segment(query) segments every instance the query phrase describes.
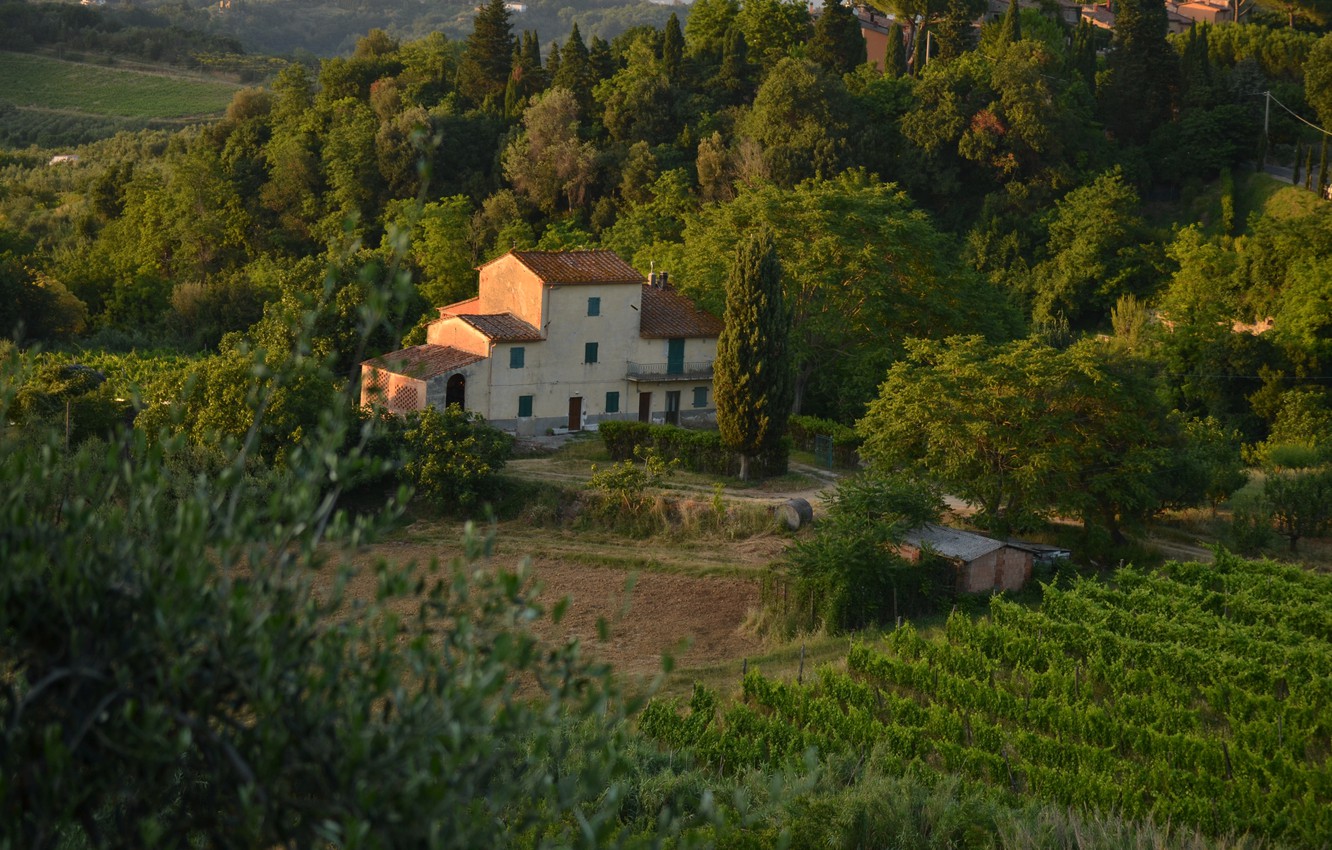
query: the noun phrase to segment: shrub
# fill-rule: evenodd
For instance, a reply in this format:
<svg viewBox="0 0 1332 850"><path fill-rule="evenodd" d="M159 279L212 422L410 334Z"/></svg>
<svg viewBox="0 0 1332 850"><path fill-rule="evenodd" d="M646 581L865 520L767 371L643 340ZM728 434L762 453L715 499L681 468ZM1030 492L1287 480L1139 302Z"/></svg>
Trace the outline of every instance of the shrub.
<svg viewBox="0 0 1332 850"><path fill-rule="evenodd" d="M623 461L636 457L639 449L653 449L665 457L678 461L681 467L690 471L707 474L733 476L739 472L739 457L724 447L718 432L693 430L669 425L658 425L633 421L611 421L601 423L598 430L612 460ZM763 476L776 476L788 472L791 441L785 437L777 445L756 457L754 466Z"/></svg>
<svg viewBox="0 0 1332 850"><path fill-rule="evenodd" d="M834 463L839 466L853 468L859 465L859 448L863 441L856 433L853 428L834 421L811 416L792 415L788 423L788 433L796 447L801 450L813 452L815 448L815 437L826 436L832 439L834 454Z"/></svg>
<svg viewBox="0 0 1332 850"><path fill-rule="evenodd" d="M418 493L442 510L467 512L493 495L497 474L503 467L512 449L512 437L486 424L482 416L451 406L443 412L431 407L410 415L403 437L409 456L403 468L404 481L416 487Z"/></svg>

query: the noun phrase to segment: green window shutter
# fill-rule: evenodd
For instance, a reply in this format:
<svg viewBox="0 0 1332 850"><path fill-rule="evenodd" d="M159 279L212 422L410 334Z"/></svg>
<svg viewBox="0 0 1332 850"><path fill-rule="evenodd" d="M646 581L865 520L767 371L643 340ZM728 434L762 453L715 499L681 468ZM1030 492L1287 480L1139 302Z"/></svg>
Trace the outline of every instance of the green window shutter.
<svg viewBox="0 0 1332 850"><path fill-rule="evenodd" d="M585 364L593 364L598 362L598 343L594 342L587 342L585 345Z"/></svg>
<svg viewBox="0 0 1332 850"><path fill-rule="evenodd" d="M524 368L525 362L525 347L515 347L510 349L510 369L519 369Z"/></svg>
<svg viewBox="0 0 1332 850"><path fill-rule="evenodd" d="M588 297L587 315L590 317L600 316L600 297Z"/></svg>
<svg viewBox="0 0 1332 850"><path fill-rule="evenodd" d="M533 395L523 395L518 397L518 417L528 417L532 416L533 406Z"/></svg>
<svg viewBox="0 0 1332 850"><path fill-rule="evenodd" d="M605 413L619 413L619 391L614 391L606 393Z"/></svg>
<svg viewBox="0 0 1332 850"><path fill-rule="evenodd" d="M708 402L708 388L704 386L693 388L693 407L698 408L706 407Z"/></svg>

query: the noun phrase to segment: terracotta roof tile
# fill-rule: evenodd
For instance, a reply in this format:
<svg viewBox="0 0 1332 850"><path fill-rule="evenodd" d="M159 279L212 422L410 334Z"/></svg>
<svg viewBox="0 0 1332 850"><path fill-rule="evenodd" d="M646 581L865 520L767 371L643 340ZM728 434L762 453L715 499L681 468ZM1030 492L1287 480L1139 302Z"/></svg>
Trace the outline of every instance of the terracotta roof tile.
<svg viewBox="0 0 1332 850"><path fill-rule="evenodd" d="M642 293L640 327L640 336L647 338L677 338L718 337L722 328L722 322L714 316L695 307L688 299L669 288L659 288L644 284Z"/></svg>
<svg viewBox="0 0 1332 850"><path fill-rule="evenodd" d="M475 328L488 338L498 342L540 341L542 337L538 329L510 313L490 314L460 314L453 315Z"/></svg>
<svg viewBox="0 0 1332 850"><path fill-rule="evenodd" d="M580 250L575 251L515 251L511 254L533 272L544 282L550 284L642 283L644 276L610 250Z"/></svg>
<svg viewBox="0 0 1332 850"><path fill-rule="evenodd" d="M363 361L362 365L413 378L423 380L466 366L484 359L479 355L448 346L422 344Z"/></svg>

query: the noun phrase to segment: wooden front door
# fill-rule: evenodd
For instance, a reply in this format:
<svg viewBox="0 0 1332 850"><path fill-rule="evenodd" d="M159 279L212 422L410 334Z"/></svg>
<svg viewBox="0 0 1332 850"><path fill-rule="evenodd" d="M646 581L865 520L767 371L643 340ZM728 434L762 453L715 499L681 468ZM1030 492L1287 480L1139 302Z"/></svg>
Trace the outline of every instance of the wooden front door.
<svg viewBox="0 0 1332 850"><path fill-rule="evenodd" d="M645 423L650 422L652 393L648 392L639 392L639 409L638 420Z"/></svg>
<svg viewBox="0 0 1332 850"><path fill-rule="evenodd" d="M680 405L681 391L668 391L666 394L666 423L674 425L679 425L680 413Z"/></svg>
<svg viewBox="0 0 1332 850"><path fill-rule="evenodd" d="M571 397L569 400L569 405L568 430L573 431L581 430L581 411L582 401L581 397Z"/></svg>

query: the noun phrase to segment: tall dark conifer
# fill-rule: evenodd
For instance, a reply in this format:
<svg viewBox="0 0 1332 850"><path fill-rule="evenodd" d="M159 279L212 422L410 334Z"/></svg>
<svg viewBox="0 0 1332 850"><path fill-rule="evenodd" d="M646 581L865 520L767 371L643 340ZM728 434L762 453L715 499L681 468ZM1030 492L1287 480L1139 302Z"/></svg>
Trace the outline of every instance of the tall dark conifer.
<svg viewBox="0 0 1332 850"><path fill-rule="evenodd" d="M905 75L908 69L907 67L904 31L901 25L894 21L889 28L887 36L887 44L885 54L885 75L896 78Z"/></svg>
<svg viewBox="0 0 1332 850"><path fill-rule="evenodd" d="M502 98L509 79L513 59L514 43L508 12L503 0L490 0L479 9L458 70L458 91L476 106L490 102L497 111L502 104Z"/></svg>
<svg viewBox="0 0 1332 850"><path fill-rule="evenodd" d="M672 80L677 82L681 71L685 43L680 23L676 13L672 12L664 32L662 47L662 57L663 67Z"/></svg>
<svg viewBox="0 0 1332 850"><path fill-rule="evenodd" d="M845 5L839 0L827 0L815 25L813 35L807 47L808 58L837 74L845 74L866 61L866 51L865 40L861 33L860 24L851 6Z"/></svg>
<svg viewBox="0 0 1332 850"><path fill-rule="evenodd" d="M751 460L776 449L785 433L794 394L793 373L789 343L792 315L783 295L782 274L771 232L765 229L739 242L728 274L724 325L719 339L714 378L719 432L724 445L741 456L741 479L749 480Z"/></svg>
<svg viewBox="0 0 1332 850"><path fill-rule="evenodd" d="M1001 39L1009 44L1019 42L1022 37L1020 21L1020 8L1017 0L1010 0L1006 14L1002 22L1001 33Z"/></svg>
<svg viewBox="0 0 1332 850"><path fill-rule="evenodd" d="M1140 145L1146 143L1155 129L1171 119L1179 75L1178 55L1167 41L1167 19L1164 0L1120 0L1116 17L1114 39L1108 60L1109 76L1101 91L1102 114L1107 125L1118 140L1127 145Z"/></svg>
<svg viewBox="0 0 1332 850"><path fill-rule="evenodd" d="M591 88L592 74L589 63L589 55L587 47L582 38L578 25L574 22L569 37L560 48L560 63L558 69L552 73L552 86L567 89L573 93L586 114L586 110L592 104Z"/></svg>

